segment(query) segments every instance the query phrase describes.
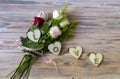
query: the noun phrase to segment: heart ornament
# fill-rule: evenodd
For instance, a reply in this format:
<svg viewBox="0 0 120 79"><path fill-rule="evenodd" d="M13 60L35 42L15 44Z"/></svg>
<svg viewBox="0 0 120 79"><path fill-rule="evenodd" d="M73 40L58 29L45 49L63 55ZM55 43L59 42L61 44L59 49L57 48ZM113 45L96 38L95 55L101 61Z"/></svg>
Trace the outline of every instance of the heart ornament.
<svg viewBox="0 0 120 79"><path fill-rule="evenodd" d="M100 53L90 53L89 56L90 61L96 66L99 66L103 59L103 55Z"/></svg>
<svg viewBox="0 0 120 79"><path fill-rule="evenodd" d="M58 55L60 53L61 49L61 43L60 42L56 42L48 45L48 50L52 53Z"/></svg>
<svg viewBox="0 0 120 79"><path fill-rule="evenodd" d="M69 51L70 55L71 55L77 59L79 59L82 54L82 47L80 46L75 46L77 47L73 47L69 48Z"/></svg>
<svg viewBox="0 0 120 79"><path fill-rule="evenodd" d="M29 31L27 34L27 36L31 41L35 42L39 42L38 41L41 35L41 33L39 29L37 29L33 31Z"/></svg>

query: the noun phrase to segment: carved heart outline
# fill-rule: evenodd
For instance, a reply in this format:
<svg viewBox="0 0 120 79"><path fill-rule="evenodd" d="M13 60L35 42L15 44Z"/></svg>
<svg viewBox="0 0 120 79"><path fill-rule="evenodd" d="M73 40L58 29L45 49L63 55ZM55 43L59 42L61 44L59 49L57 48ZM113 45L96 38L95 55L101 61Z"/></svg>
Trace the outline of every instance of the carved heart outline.
<svg viewBox="0 0 120 79"><path fill-rule="evenodd" d="M95 66L99 66L103 60L104 56L100 53L90 53L89 55L89 59Z"/></svg>
<svg viewBox="0 0 120 79"><path fill-rule="evenodd" d="M34 42L38 42L41 36L41 33L39 29L35 29L34 31L30 31L27 33L27 37L32 41Z"/></svg>
<svg viewBox="0 0 120 79"><path fill-rule="evenodd" d="M82 47L80 46L75 46L77 47L73 47L69 48L69 51L70 55L71 55L77 59L79 59L81 57L82 53Z"/></svg>
<svg viewBox="0 0 120 79"><path fill-rule="evenodd" d="M61 49L61 43L57 41L57 42L52 43L49 45L48 46L48 50L52 53L58 55L60 53Z"/></svg>

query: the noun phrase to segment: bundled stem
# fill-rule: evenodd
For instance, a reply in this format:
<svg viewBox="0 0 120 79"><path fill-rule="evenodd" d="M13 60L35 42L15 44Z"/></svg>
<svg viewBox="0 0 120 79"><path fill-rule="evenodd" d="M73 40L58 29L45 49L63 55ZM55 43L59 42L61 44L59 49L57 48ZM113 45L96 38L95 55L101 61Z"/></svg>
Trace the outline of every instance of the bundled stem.
<svg viewBox="0 0 120 79"><path fill-rule="evenodd" d="M20 63L14 72L14 73L11 77L10 79L17 79L15 78L22 79L28 79L29 74L31 69L31 67L36 58L30 55L24 55L24 57L22 59Z"/></svg>

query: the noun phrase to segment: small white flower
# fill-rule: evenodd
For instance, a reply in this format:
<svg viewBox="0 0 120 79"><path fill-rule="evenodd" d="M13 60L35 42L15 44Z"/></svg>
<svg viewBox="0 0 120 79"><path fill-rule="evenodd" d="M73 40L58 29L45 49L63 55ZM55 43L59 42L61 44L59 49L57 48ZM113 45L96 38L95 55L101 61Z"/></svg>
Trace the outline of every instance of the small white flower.
<svg viewBox="0 0 120 79"><path fill-rule="evenodd" d="M45 40L42 40L42 43L45 43Z"/></svg>
<svg viewBox="0 0 120 79"><path fill-rule="evenodd" d="M59 19L61 16L60 12L58 10L54 10L53 13L53 18L55 19Z"/></svg>
<svg viewBox="0 0 120 79"><path fill-rule="evenodd" d="M54 26L50 28L50 34L52 38L56 38L60 36L62 34L61 31L58 26Z"/></svg>
<svg viewBox="0 0 120 79"><path fill-rule="evenodd" d="M43 18L45 21L48 19L48 13L44 12L45 11L40 11L37 17Z"/></svg>
<svg viewBox="0 0 120 79"><path fill-rule="evenodd" d="M63 27L64 27L70 24L71 23L67 20L63 20L65 21L60 22L60 26Z"/></svg>

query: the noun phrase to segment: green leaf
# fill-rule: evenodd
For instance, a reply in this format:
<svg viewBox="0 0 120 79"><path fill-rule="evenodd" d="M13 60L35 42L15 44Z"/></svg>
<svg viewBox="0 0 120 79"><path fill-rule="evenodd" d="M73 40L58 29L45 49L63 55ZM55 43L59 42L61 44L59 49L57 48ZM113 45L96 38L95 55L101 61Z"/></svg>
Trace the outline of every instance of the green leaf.
<svg viewBox="0 0 120 79"><path fill-rule="evenodd" d="M42 28L40 29L42 33L42 34L46 34L49 30L49 22L45 22L42 26Z"/></svg>
<svg viewBox="0 0 120 79"><path fill-rule="evenodd" d="M62 33L63 33L70 27L66 26L65 27L61 29Z"/></svg>
<svg viewBox="0 0 120 79"><path fill-rule="evenodd" d="M75 27L78 23L78 21L75 21L70 23L70 27L71 29Z"/></svg>
<svg viewBox="0 0 120 79"><path fill-rule="evenodd" d="M67 29L58 39L60 41L68 40L72 35L71 29Z"/></svg>
<svg viewBox="0 0 120 79"><path fill-rule="evenodd" d="M40 50L44 48L44 44L42 43L37 43L33 42L27 38L25 38L21 37L22 46L23 46L34 49Z"/></svg>
<svg viewBox="0 0 120 79"><path fill-rule="evenodd" d="M31 28L26 32L33 31L36 29L40 29L39 28L38 24L31 26Z"/></svg>
<svg viewBox="0 0 120 79"><path fill-rule="evenodd" d="M60 20L54 19L52 19L51 26L57 26L59 24Z"/></svg>

